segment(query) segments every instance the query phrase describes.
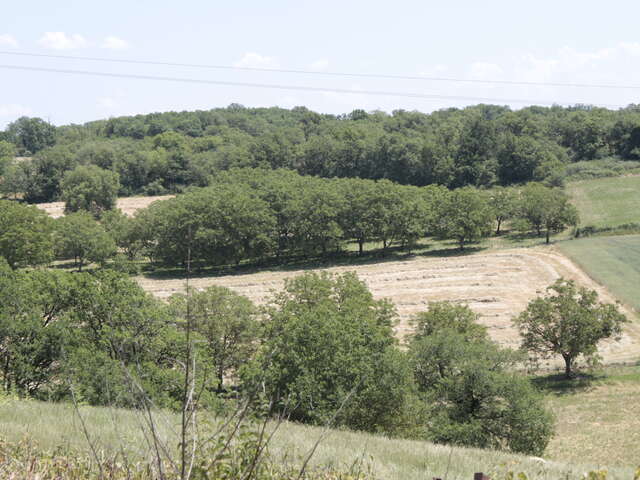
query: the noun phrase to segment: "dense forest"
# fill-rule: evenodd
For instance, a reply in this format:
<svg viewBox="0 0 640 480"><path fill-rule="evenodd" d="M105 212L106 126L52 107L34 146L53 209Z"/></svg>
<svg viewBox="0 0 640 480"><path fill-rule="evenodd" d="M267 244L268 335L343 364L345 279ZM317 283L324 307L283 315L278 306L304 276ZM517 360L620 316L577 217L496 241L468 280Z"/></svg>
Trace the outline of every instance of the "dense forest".
<svg viewBox="0 0 640 480"><path fill-rule="evenodd" d="M0 135L0 172L4 177L1 187L5 194L24 192L26 200L34 203L60 199L63 174L80 165L94 165L119 174L119 195L177 193L189 186L206 186L217 172L239 167L284 168L306 175L325 177L357 177L367 179L388 179L401 184L420 186L437 184L452 188L465 186L486 187L541 181L553 186L561 183L567 167L574 163L612 157L624 160L640 159L640 107L634 105L616 111L586 106L564 107L530 107L515 111L503 106L479 105L462 109L451 108L429 114L399 110L390 113L357 110L345 115L318 114L305 108L247 108L233 103L228 107L206 111L158 113L96 121L82 125L52 126L37 118L21 118L9 125ZM17 162L10 161L16 155L30 158Z"/></svg>

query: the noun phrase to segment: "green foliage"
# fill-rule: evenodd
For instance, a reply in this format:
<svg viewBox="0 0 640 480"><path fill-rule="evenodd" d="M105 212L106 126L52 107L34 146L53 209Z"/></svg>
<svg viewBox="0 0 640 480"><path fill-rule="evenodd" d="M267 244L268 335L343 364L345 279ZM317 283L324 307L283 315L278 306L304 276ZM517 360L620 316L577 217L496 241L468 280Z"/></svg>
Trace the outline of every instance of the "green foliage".
<svg viewBox="0 0 640 480"><path fill-rule="evenodd" d="M250 300L224 287L213 286L201 291L191 291L188 295L182 294L176 294L170 298L170 306L175 317L179 319L184 328L189 321L193 331L200 335L206 343L207 364L214 369L219 391L224 391L224 379L236 375L240 367L250 360L257 346L256 341L258 337L258 324L256 318L257 311Z"/></svg>
<svg viewBox="0 0 640 480"><path fill-rule="evenodd" d="M6 169L9 165L13 159L16 154L16 150L13 144L3 140L0 140L0 177L4 174Z"/></svg>
<svg viewBox="0 0 640 480"><path fill-rule="evenodd" d="M53 258L53 242L52 238L53 220L44 212L33 206L28 206L5 200L0 200L0 256L4 258L12 268L48 264Z"/></svg>
<svg viewBox="0 0 640 480"><path fill-rule="evenodd" d="M488 187L537 181L559 187L571 162L589 162L609 156L634 160L640 157L640 113L635 105L616 111L586 107L530 107L515 111L503 106L480 105L459 109L447 109L427 114L397 110L391 113L355 111L347 115L321 115L304 108L238 108L232 106L205 111L155 114L115 118L79 126L52 127L39 119L19 119L2 133L3 139L13 143L20 152L37 152L27 193L28 201L53 201L60 195L59 185L65 172L79 165L94 165L120 174L122 195L180 192L189 186L206 187L210 177L233 168L293 169L302 174L326 177L356 177L375 180L387 179L403 184L422 186L436 183L452 188L467 186Z"/></svg>
<svg viewBox="0 0 640 480"><path fill-rule="evenodd" d="M52 125L39 118L35 118L21 117L7 126L6 133L6 137L16 145L21 151L21 153L35 153L47 147L52 146L55 142L55 138L56 128Z"/></svg>
<svg viewBox="0 0 640 480"><path fill-rule="evenodd" d="M545 411L541 399L534 391L528 380L510 371L519 357L515 352L500 348L489 340L484 329L475 323L476 316L466 307L443 302L430 305L429 311L418 316L416 334L411 338L409 351L414 371L415 380L428 409L427 437L436 442L497 449L507 449L517 452L539 455L543 452L553 432L553 423L551 415Z"/></svg>
<svg viewBox="0 0 640 480"><path fill-rule="evenodd" d="M565 375L571 378L576 360L581 355L591 361L597 358L597 348L599 340L616 337L621 334L622 324L628 320L618 309L616 305L599 303L597 292L581 287L577 287L573 281L560 278L547 289L549 295L532 300L525 311L514 320L520 330L523 340L522 348L534 354L544 356L561 355L565 363Z"/></svg>
<svg viewBox="0 0 640 480"><path fill-rule="evenodd" d="M80 271L87 262L103 264L116 253L116 246L114 240L105 230L103 226L96 222L90 212L80 211L60 218L55 221L54 243L56 255L63 259L74 259L75 265Z"/></svg>
<svg viewBox="0 0 640 480"><path fill-rule="evenodd" d="M84 210L90 212L98 219L103 212L115 208L119 186L119 181L117 173L111 172L94 165L85 166L81 165L66 173L61 184L61 197L65 204L65 212L69 213Z"/></svg>
<svg viewBox="0 0 640 480"><path fill-rule="evenodd" d="M493 217L491 209L484 195L475 189L468 187L451 191L445 198L443 204L439 209L439 217L437 221L436 231L441 237L457 239L461 251L467 243L477 241L490 234Z"/></svg>
<svg viewBox="0 0 640 480"><path fill-rule="evenodd" d="M518 202L519 200L518 193L514 188L494 187L488 194L488 201L493 213L494 218L496 222L496 229L495 234L498 235L501 233L501 228L504 222L514 217L518 210Z"/></svg>
<svg viewBox="0 0 640 480"><path fill-rule="evenodd" d="M245 382L263 382L269 397L277 399L277 407L295 420L321 424L333 419L334 424L362 430L393 432L401 428L406 420L405 409L411 390L410 373L402 359L403 354L396 350L392 329L396 313L387 301L374 301L366 286L352 273L334 277L324 274L309 273L288 281L283 292L277 295L265 312L263 341L254 368L245 372Z"/></svg>
<svg viewBox="0 0 640 480"><path fill-rule="evenodd" d="M549 243L551 232L560 232L570 225L577 225L579 221L579 215L577 209L569 203L569 198L563 191L547 187L538 183L531 183L523 187L520 193L519 211L517 216L524 221L518 224L521 230L529 230L534 229L540 236L544 230L546 237L546 242Z"/></svg>

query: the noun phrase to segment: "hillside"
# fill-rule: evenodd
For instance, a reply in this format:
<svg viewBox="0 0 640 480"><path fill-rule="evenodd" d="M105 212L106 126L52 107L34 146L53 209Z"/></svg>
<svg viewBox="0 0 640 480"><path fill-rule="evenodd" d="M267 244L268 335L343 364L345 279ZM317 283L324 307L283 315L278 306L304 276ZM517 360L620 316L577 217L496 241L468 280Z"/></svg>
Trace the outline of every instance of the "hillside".
<svg viewBox="0 0 640 480"><path fill-rule="evenodd" d="M501 250L485 253L447 257L416 257L400 261L380 261L364 264L325 268L330 272L355 271L367 284L375 298L388 298L395 304L401 319L396 331L401 337L411 331L410 318L413 314L427 309L429 301L449 300L467 304L480 315L480 322L487 326L493 339L505 345L515 347L519 346L519 335L510 320L524 309L529 302L560 276L574 279L583 285L598 290L604 300L613 301L613 297L603 288L594 282L567 258L544 247L536 248ZM281 289L285 279L301 274L304 270L273 269L256 273L215 276L201 276L191 279L191 285L197 289L216 284L230 288L259 304L265 302L273 292ZM602 347L602 352L607 362L626 361L637 358L640 353L640 333L633 323L621 341ZM147 291L160 298L166 298L175 293L184 291L184 278L137 277L138 283Z"/></svg>
<svg viewBox="0 0 640 480"><path fill-rule="evenodd" d="M630 223L640 223L640 175L629 175L616 177L585 180L568 183L566 190L580 213L582 227L591 226L598 228L611 228Z"/></svg>
<svg viewBox="0 0 640 480"><path fill-rule="evenodd" d="M618 299L633 307L636 311L640 311L640 299L638 295L638 285L640 285L640 235L628 235L577 239L569 242L561 242L557 244L559 249L585 270L589 276L601 284L606 286Z"/></svg>
<svg viewBox="0 0 640 480"><path fill-rule="evenodd" d="M576 443L563 444L564 436L558 438L559 445L552 445L554 461L544 461L528 457L492 451L434 445L426 442L394 439L368 434L333 430L320 445L312 461L317 465L336 465L347 469L360 460L381 480L415 480L447 475L451 478L471 478L474 472L483 471L495 478L501 478L508 470L527 473L532 480L580 479L585 471L598 468L604 453L596 447L601 444L596 436L585 437L575 426L570 441L587 438L596 442L589 451L596 454L593 458L581 454ZM15 441L23 439L26 435L44 449L51 449L61 445L87 452L88 448L72 405L5 399L0 407L1 433L6 440ZM80 407L83 418L92 437L97 440L97 448L107 453L123 448L133 459L144 450L144 442L138 426L141 419L135 412L119 409L91 407ZM275 435L271 447L271 456L299 464L323 433L321 428L285 423ZM638 451L627 447L625 458L616 458L615 465L608 469L611 479L631 479L634 471L633 456ZM570 430L573 420L566 415L576 408L583 397L576 394L556 408L561 423L560 430ZM163 437L178 423L178 416L161 411L158 418Z"/></svg>

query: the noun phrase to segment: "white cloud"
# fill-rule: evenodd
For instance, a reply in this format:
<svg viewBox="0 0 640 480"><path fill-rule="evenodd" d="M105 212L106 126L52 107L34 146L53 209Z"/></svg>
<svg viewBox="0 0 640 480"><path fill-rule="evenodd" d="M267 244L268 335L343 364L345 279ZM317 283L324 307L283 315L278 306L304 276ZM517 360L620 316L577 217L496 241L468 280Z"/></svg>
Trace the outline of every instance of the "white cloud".
<svg viewBox="0 0 640 480"><path fill-rule="evenodd" d="M24 116L32 116L35 112L29 107L17 104L0 104L0 117L11 117L16 118Z"/></svg>
<svg viewBox="0 0 640 480"><path fill-rule="evenodd" d="M57 50L61 50L85 48L91 45L89 43L81 34L72 34L68 35L64 32L45 32L39 41L40 45L46 48Z"/></svg>
<svg viewBox="0 0 640 480"><path fill-rule="evenodd" d="M276 68L279 66L278 63L274 57L264 56L254 52L249 52L244 54L242 58L234 63L234 67L253 68Z"/></svg>
<svg viewBox="0 0 640 480"><path fill-rule="evenodd" d="M309 69L313 71L325 71L328 67L330 62L326 59L318 59L309 65Z"/></svg>
<svg viewBox="0 0 640 480"><path fill-rule="evenodd" d="M13 47L15 48L18 47L18 42L16 38L12 35L8 34L0 34L0 46L4 46Z"/></svg>
<svg viewBox="0 0 640 480"><path fill-rule="evenodd" d="M121 38L114 36L106 36L101 44L101 48L117 50L125 49L129 47L128 42Z"/></svg>

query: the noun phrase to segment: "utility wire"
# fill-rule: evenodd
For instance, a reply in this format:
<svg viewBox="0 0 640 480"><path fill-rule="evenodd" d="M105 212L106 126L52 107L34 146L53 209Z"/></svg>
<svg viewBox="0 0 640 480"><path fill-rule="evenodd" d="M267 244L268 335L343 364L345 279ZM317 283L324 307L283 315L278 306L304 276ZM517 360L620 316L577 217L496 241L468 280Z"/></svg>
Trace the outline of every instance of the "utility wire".
<svg viewBox="0 0 640 480"><path fill-rule="evenodd" d="M450 82L484 84L525 86L560 87L610 89L629 89L636 90L640 89L640 85L603 84L581 83L543 82L485 79L476 79L449 77L419 76L372 73L341 72L329 71L315 71L295 69L266 68L208 64L183 63L115 58L84 56L75 56L55 54L45 54L25 52L5 51L0 51L0 55L7 55L29 57L62 59L132 64L212 69L238 71L264 72L327 76L344 77L371 78L405 80Z"/></svg>
<svg viewBox="0 0 640 480"><path fill-rule="evenodd" d="M590 102L578 101L565 102L525 99L502 98L450 95L428 94L413 92L406 92L375 90L362 90L328 87L322 87L295 85L271 84L214 80L191 78L105 72L82 70L74 70L16 65L0 64L0 69L66 74L86 76L92 76L146 80L229 86L272 89L318 92L326 92L365 95L390 96L438 100L475 101L483 102L549 105L570 105L585 104L611 108L623 108L623 105L603 104L594 104Z"/></svg>

